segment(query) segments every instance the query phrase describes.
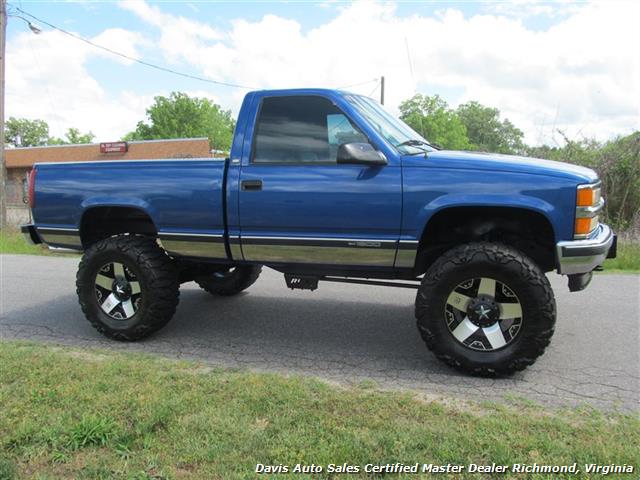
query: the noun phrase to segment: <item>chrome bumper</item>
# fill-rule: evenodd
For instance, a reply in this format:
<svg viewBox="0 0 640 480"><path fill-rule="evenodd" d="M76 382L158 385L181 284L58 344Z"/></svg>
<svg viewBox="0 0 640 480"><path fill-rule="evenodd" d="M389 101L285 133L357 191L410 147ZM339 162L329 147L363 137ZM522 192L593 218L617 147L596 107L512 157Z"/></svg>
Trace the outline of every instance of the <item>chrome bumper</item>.
<svg viewBox="0 0 640 480"><path fill-rule="evenodd" d="M588 273L592 271L603 263L606 258L615 258L616 252L616 236L608 225L600 224L597 233L591 238L582 240L562 241L557 243L556 249L558 273L565 275L572 275Z"/></svg>

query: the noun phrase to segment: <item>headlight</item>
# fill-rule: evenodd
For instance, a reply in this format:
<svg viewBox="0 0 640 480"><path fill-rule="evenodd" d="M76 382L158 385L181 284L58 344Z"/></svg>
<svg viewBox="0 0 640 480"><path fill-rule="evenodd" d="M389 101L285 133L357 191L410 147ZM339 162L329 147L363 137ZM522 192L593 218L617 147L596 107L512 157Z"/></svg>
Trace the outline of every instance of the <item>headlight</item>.
<svg viewBox="0 0 640 480"><path fill-rule="evenodd" d="M576 216L574 232L574 238L579 239L587 238L599 225L599 214L604 205L604 200L601 196L601 184L598 180L598 182L591 184L577 186L576 205Z"/></svg>

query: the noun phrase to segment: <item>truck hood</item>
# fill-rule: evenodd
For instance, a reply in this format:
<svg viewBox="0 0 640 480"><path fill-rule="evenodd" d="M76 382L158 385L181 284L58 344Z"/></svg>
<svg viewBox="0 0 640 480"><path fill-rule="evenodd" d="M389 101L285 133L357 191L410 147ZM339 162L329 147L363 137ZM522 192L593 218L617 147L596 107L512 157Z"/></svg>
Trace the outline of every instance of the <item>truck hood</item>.
<svg viewBox="0 0 640 480"><path fill-rule="evenodd" d="M453 151L441 150L427 153L426 163L436 162L440 167L470 170L506 171L520 173L525 173L566 178L582 183L594 182L598 178L596 172L591 169L567 163L526 157L490 153ZM416 156L412 158L421 158Z"/></svg>

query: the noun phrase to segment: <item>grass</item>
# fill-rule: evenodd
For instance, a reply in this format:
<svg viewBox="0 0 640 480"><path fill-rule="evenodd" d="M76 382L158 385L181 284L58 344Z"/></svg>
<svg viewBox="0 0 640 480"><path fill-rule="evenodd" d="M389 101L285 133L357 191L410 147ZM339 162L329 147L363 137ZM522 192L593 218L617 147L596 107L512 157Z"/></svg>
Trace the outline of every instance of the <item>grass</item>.
<svg viewBox="0 0 640 480"><path fill-rule="evenodd" d="M640 242L618 242L617 257L614 259L609 259L604 262L604 272L617 272L640 273Z"/></svg>
<svg viewBox="0 0 640 480"><path fill-rule="evenodd" d="M494 404L453 401L427 401L410 393L381 392L372 385L351 388L332 386L313 379L215 369L195 363L166 360L144 355L82 350L2 341L0 355L0 479L20 478L143 479L255 478L256 463L294 465L300 462L309 465L387 463L495 463L509 465L515 462L559 465L577 462L580 469L587 463L640 465L640 419L637 414L605 413L589 408L550 410L525 402ZM484 477L465 473L454 478ZM354 474L348 478L363 478L365 474ZM313 478L329 478L326 472ZM290 478L312 478L294 474Z"/></svg>
<svg viewBox="0 0 640 480"><path fill-rule="evenodd" d="M622 241L618 243L617 259L607 259L604 264L604 272L619 273L617 272L636 273L640 273L640 242ZM21 233L13 230L4 232L0 232L0 253L11 254L30 254L41 255L60 254L51 251L42 245L31 245L26 241ZM333 256L333 252L329 251L326 254L327 257Z"/></svg>
<svg viewBox="0 0 640 480"><path fill-rule="evenodd" d="M37 255L42 254L46 254L50 251L42 245L33 245L27 242L23 235L19 231L11 230L7 230L5 231L0 231L0 253L13 254L32 254Z"/></svg>

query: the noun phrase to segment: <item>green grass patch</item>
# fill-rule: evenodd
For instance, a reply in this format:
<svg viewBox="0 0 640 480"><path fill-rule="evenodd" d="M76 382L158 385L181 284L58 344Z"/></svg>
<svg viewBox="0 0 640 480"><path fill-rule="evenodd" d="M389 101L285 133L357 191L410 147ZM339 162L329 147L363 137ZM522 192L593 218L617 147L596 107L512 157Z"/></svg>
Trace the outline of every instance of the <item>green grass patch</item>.
<svg viewBox="0 0 640 480"><path fill-rule="evenodd" d="M48 249L42 245L33 245L26 240L21 232L9 229L0 231L0 253L7 254L29 254L40 255L49 253Z"/></svg>
<svg viewBox="0 0 640 480"><path fill-rule="evenodd" d="M640 242L623 242L618 242L617 257L614 259L609 259L605 261L604 266L605 272L617 272L621 271L626 272L640 273Z"/></svg>
<svg viewBox="0 0 640 480"><path fill-rule="evenodd" d="M6 342L0 345L0 478L154 478L254 478L255 463L294 465L298 463L322 465L348 463L358 465L370 463L511 463L566 464L640 464L640 420L637 415L601 412L590 408L551 410L521 402L496 404L449 401L428 401L411 393L381 392L372 386L341 388L308 378L212 369L196 363L166 360L138 354L121 354ZM302 475L288 475L292 478L312 478ZM313 478L328 478L326 472Z"/></svg>

